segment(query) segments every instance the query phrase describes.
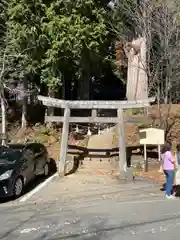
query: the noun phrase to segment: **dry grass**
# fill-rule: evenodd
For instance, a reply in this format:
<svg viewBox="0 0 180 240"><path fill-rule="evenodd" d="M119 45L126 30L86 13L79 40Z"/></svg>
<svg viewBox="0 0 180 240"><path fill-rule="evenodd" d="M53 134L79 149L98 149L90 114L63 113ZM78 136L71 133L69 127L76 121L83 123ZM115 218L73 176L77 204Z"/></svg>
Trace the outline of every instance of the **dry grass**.
<svg viewBox="0 0 180 240"><path fill-rule="evenodd" d="M159 183L163 184L165 180L164 174L163 173L159 173L159 167L154 167L153 169L149 169L148 172L144 172L144 170L139 169L135 169L134 171L134 175L137 176L146 177L144 178L150 179L158 183Z"/></svg>
<svg viewBox="0 0 180 240"><path fill-rule="evenodd" d="M143 116L138 109L135 112L127 110L124 115L127 116L139 116L139 123L135 124L125 124L125 132L126 142L127 146L134 145L139 145L139 136L138 131L139 133L139 128L154 127L158 127L159 123L159 112L158 107L157 105L153 105L153 106L149 108L149 115L146 117ZM172 122L172 126L168 134L168 139L172 141L174 145L178 142L180 142L180 105L176 104L177 105L172 105L170 109L170 113L168 115L168 120L169 126ZM114 146L118 146L118 129L116 126L115 130L113 143L114 141ZM162 105L161 107L162 113L163 111L164 119L167 115L167 107Z"/></svg>
<svg viewBox="0 0 180 240"><path fill-rule="evenodd" d="M27 129L21 129L18 125L8 130L8 139L13 143L21 143L32 142L36 142L44 144L47 148L50 156L54 159L57 160L59 159L60 147L61 133L61 129L51 128L46 127L48 126L38 124L37 125L32 127L28 127ZM78 141L69 137L69 144L75 145L82 146L86 147L88 142L88 138L83 138L82 140L78 140Z"/></svg>
<svg viewBox="0 0 180 240"><path fill-rule="evenodd" d="M44 125L35 125L37 126L29 127L24 130L17 126L10 129L9 128L8 135L8 139L13 143L19 143L32 142L36 142L44 144L47 148L50 156L54 159L58 159L59 154L59 150L61 135L61 130L59 129L48 128Z"/></svg>

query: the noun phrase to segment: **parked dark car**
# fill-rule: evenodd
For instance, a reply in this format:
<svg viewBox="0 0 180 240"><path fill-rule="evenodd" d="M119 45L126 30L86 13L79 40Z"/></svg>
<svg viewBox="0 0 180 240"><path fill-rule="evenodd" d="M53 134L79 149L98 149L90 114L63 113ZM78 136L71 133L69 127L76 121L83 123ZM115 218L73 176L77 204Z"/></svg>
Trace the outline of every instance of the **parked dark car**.
<svg viewBox="0 0 180 240"><path fill-rule="evenodd" d="M9 196L19 197L22 193L25 185L26 185L38 175L43 175L48 176L50 171L49 164L49 159L47 150L45 146L41 144L37 143L31 143L29 144L10 144L6 146L0 146L0 197L11 197Z"/></svg>

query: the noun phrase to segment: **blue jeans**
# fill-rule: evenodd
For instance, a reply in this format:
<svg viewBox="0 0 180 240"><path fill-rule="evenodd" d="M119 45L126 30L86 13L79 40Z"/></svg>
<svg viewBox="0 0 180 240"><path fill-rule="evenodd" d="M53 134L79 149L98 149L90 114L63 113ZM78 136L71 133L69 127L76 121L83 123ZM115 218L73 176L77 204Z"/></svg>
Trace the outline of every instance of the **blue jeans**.
<svg viewBox="0 0 180 240"><path fill-rule="evenodd" d="M173 191L174 176L174 170L164 170L164 171L166 178L166 182L165 189L166 193L168 196L172 195Z"/></svg>

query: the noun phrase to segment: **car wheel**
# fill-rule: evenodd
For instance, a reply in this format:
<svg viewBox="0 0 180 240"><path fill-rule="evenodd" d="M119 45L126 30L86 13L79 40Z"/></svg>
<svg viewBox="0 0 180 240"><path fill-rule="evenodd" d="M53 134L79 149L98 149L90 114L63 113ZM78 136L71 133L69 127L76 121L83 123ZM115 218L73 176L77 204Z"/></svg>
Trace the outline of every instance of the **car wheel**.
<svg viewBox="0 0 180 240"><path fill-rule="evenodd" d="M49 164L47 162L44 167L44 176L48 176L49 174Z"/></svg>
<svg viewBox="0 0 180 240"><path fill-rule="evenodd" d="M16 197L16 198L20 196L22 194L23 188L23 182L21 178L20 177L16 179L14 186L14 190L13 191L14 197Z"/></svg>

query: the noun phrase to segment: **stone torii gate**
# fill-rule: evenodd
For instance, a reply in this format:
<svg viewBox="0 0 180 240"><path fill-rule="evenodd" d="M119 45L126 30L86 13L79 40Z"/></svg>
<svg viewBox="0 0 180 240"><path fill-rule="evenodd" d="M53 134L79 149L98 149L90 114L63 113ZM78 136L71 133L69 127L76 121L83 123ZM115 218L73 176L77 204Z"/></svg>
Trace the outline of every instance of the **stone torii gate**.
<svg viewBox="0 0 180 240"><path fill-rule="evenodd" d="M147 108L150 104L150 103L155 101L155 98L149 98L144 100L128 101L74 101L62 100L38 95L38 100L41 101L44 106L52 107L57 108L64 108L64 117L58 116L47 116L45 120L47 122L62 122L63 124L62 136L60 148L59 162L58 167L59 174L62 178L65 174L65 167L68 144L69 123L118 123L119 135L119 167L120 177L126 177L127 170L126 161L126 146L124 128L124 120L123 111L124 109L141 108ZM117 110L117 117L98 117L93 114L89 117L71 117L71 109L89 109L93 110L100 109L113 109Z"/></svg>

